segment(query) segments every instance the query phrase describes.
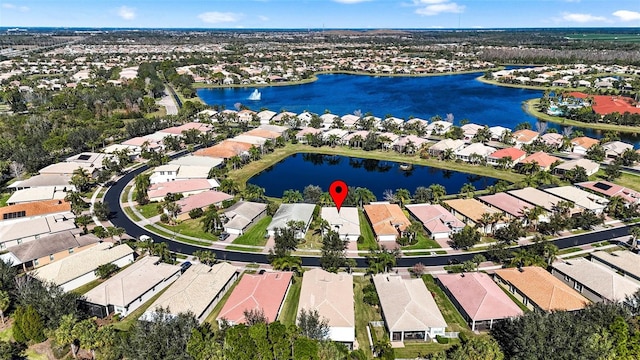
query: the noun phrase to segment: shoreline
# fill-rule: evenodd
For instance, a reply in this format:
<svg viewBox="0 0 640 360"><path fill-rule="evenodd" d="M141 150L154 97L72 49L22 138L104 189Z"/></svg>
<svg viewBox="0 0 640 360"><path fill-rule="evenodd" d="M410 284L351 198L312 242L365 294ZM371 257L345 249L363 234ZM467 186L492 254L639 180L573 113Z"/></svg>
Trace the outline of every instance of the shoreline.
<svg viewBox="0 0 640 360"><path fill-rule="evenodd" d="M426 166L440 169L460 172L468 174L478 175L507 181L513 184L522 181L525 177L524 175L509 171L499 170L492 167L484 166L471 166L466 162L458 163L454 161L444 161L432 158L426 159L421 159L417 154L409 156L400 154L393 151L383 151L379 150L371 151L366 151L359 149L346 148L339 146L333 147L314 147L302 144L287 144L284 148L280 148L258 160L249 163L239 169L230 171L228 177L236 181L238 186L241 190L245 188L247 181L252 177L283 160L289 156L300 153L307 153L327 155L338 155L357 158L367 159L371 159Z"/></svg>
<svg viewBox="0 0 640 360"><path fill-rule="evenodd" d="M550 115L540 112L535 108L540 101L538 97L524 101L522 105L523 110L528 114L540 120L554 123L566 126L572 126L604 131L614 131L631 134L640 134L640 127L602 123L587 123Z"/></svg>
<svg viewBox="0 0 640 360"><path fill-rule="evenodd" d="M496 68L492 68L440 73L414 74L391 74L373 73L353 71L324 71L316 72L309 78L296 81L291 81L278 83L260 84L238 84L226 85L208 84L199 82L193 83L193 87L195 90L202 89L215 89L238 88L259 88L285 86L292 86L312 83L318 80L317 75L353 75L377 77L424 77L445 76L460 75L478 73L482 73L488 71L498 71L501 67Z"/></svg>

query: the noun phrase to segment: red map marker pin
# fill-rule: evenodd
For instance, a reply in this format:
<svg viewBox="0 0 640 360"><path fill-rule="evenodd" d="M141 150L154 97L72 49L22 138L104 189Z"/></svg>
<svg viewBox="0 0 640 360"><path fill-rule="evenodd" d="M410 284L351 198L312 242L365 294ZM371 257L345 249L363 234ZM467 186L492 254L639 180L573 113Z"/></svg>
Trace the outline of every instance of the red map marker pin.
<svg viewBox="0 0 640 360"><path fill-rule="evenodd" d="M337 181L332 182L329 188L329 192L337 208L338 213L343 202L346 198L348 193L348 188L345 182L340 180L335 180Z"/></svg>

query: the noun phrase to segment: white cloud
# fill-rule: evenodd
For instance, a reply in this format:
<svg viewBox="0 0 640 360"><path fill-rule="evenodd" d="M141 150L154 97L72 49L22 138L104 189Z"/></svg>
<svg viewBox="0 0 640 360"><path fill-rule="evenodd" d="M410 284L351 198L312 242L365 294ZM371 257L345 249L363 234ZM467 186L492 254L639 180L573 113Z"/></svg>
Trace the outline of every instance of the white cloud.
<svg viewBox="0 0 640 360"><path fill-rule="evenodd" d="M30 10L30 8L26 6L16 6L15 4L9 3L3 3L2 6L2 8L12 10L17 10L22 12L26 12Z"/></svg>
<svg viewBox="0 0 640 360"><path fill-rule="evenodd" d="M611 14L617 17L622 21L629 21L640 20L640 12L631 11L627 10L618 10Z"/></svg>
<svg viewBox="0 0 640 360"><path fill-rule="evenodd" d="M594 16L590 14L572 13L564 13L562 19L565 21L581 23L606 21L608 20L604 17L598 16Z"/></svg>
<svg viewBox="0 0 640 360"><path fill-rule="evenodd" d="M449 2L446 0L418 0L413 3L420 6L422 6L415 11L418 15L431 16L437 15L443 13L462 13L466 7L463 5L459 5L454 2Z"/></svg>
<svg viewBox="0 0 640 360"><path fill-rule="evenodd" d="M266 16L260 15L257 17L262 21L267 21L270 19Z"/></svg>
<svg viewBox="0 0 640 360"><path fill-rule="evenodd" d="M135 9L127 6L121 6L117 11L118 16L125 20L132 20L136 18L136 14Z"/></svg>
<svg viewBox="0 0 640 360"><path fill-rule="evenodd" d="M240 19L242 15L234 13L228 12L217 12L208 12L200 14L197 17L202 21L206 23L217 24L217 23L236 22Z"/></svg>
<svg viewBox="0 0 640 360"><path fill-rule="evenodd" d="M13 4L9 3L3 3L2 6L2 8L9 9L14 9L17 7Z"/></svg>
<svg viewBox="0 0 640 360"><path fill-rule="evenodd" d="M370 1L371 0L333 0L334 2L346 4L353 4L365 2Z"/></svg>

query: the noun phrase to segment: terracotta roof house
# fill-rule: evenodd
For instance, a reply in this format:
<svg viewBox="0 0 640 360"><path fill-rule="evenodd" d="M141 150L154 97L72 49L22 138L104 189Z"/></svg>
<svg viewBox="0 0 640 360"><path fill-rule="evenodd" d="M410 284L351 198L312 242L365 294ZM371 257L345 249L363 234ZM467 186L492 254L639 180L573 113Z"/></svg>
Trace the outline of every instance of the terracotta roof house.
<svg viewBox="0 0 640 360"><path fill-rule="evenodd" d="M192 179L188 180L179 180L154 184L150 186L148 193L149 201L162 201L167 194L183 194L185 197L214 189L219 187L219 183L214 179Z"/></svg>
<svg viewBox="0 0 640 360"><path fill-rule="evenodd" d="M157 132L165 135L182 136L182 131L196 130L201 133L207 133L213 131L213 126L209 124L205 123L197 122L188 122L178 126L170 127Z"/></svg>
<svg viewBox="0 0 640 360"><path fill-rule="evenodd" d="M569 311L573 311L583 309L588 305L590 301L542 268L533 266L528 267L499 269L495 271L495 276L494 280L500 285L511 293L520 301L531 310L554 311L554 310Z"/></svg>
<svg viewBox="0 0 640 360"><path fill-rule="evenodd" d="M594 112L600 115L611 114L609 113L617 112L621 114L628 112L636 114L640 113L640 108L634 106L634 100L631 98L622 96L602 95L591 95L594 100L592 107ZM595 83L594 87L612 88L613 84L608 80L601 79L601 80ZM570 95L579 98L585 98L590 95L578 92L571 92Z"/></svg>
<svg viewBox="0 0 640 360"><path fill-rule="evenodd" d="M358 209L354 207L342 207L339 213L336 207L322 207L321 212L321 217L329 223L330 229L338 232L341 239L351 241L357 241L360 234L360 223Z"/></svg>
<svg viewBox="0 0 640 360"><path fill-rule="evenodd" d="M584 137L578 137L571 140L571 144L573 145L573 149L572 152L583 155L586 154L587 150L593 146L599 143L599 140L583 136Z"/></svg>
<svg viewBox="0 0 640 360"><path fill-rule="evenodd" d="M557 174L563 174L578 167L581 167L585 169L587 176L590 176L594 174L598 171L600 167L599 163L593 161L588 159L579 159L575 160L570 160L563 163L557 166L553 171Z"/></svg>
<svg viewBox="0 0 640 360"><path fill-rule="evenodd" d="M552 264L552 274L566 284L574 289L593 302L621 302L640 289L640 284L633 281L618 274L609 268L590 261L584 258L576 258Z"/></svg>
<svg viewBox="0 0 640 360"><path fill-rule="evenodd" d="M534 208L534 205L506 193L498 193L490 195L482 196L478 197L478 200L494 208L501 210L505 216L510 219L517 218L523 218L527 210Z"/></svg>
<svg viewBox="0 0 640 360"><path fill-rule="evenodd" d="M225 193L213 190L209 190L182 198L176 202L180 207L180 211L177 217L180 220L184 220L189 218L189 212L197 208L204 210L211 205L221 208L223 201L233 199L233 196Z"/></svg>
<svg viewBox="0 0 640 360"><path fill-rule="evenodd" d="M168 310L170 314L176 316L180 313L190 312L194 314L199 323L202 324L207 317L218 303L239 277L238 269L234 266L226 262L221 262L210 266L203 264L193 264L155 301L151 304L147 310L140 318L142 320L153 321L153 314L157 309L161 307Z"/></svg>
<svg viewBox="0 0 640 360"><path fill-rule="evenodd" d="M92 234L76 236L70 231L63 232L51 235L8 248L5 253L0 254L0 258L10 263L14 266L22 265L24 271L46 265L50 263L64 258L92 247L102 241L99 238Z"/></svg>
<svg viewBox="0 0 640 360"><path fill-rule="evenodd" d="M353 275L342 273L331 273L319 268L315 268L304 272L301 287L297 315L297 319L303 309L308 312L316 310L320 316L328 321L329 333L328 338L333 341L339 342L346 345L349 348L353 348L353 344L355 340L355 321Z"/></svg>
<svg viewBox="0 0 640 360"><path fill-rule="evenodd" d="M548 171L550 170L552 164L553 164L557 161L561 163L563 160L554 156L548 154L544 152L540 151L532 154L523 159L520 163L521 164L537 163L541 170Z"/></svg>
<svg viewBox="0 0 640 360"><path fill-rule="evenodd" d="M364 210L371 225L375 236L378 241L395 241L410 224L410 222L404 214L401 208L397 204L383 203L371 203L373 204L364 205Z"/></svg>
<svg viewBox="0 0 640 360"><path fill-rule="evenodd" d="M640 192L630 189L621 186L607 181L602 180L600 181L591 181L573 184L576 186L583 189L589 190L596 193L600 194L608 198L615 196L619 196L623 199L630 204L635 204L640 203Z"/></svg>
<svg viewBox="0 0 640 360"><path fill-rule="evenodd" d="M615 159L621 156L626 150L632 149L635 147L631 144L626 143L619 141L612 141L605 143L602 145L605 151L606 157L610 159Z"/></svg>
<svg viewBox="0 0 640 360"><path fill-rule="evenodd" d="M563 139L564 139L563 135L562 135L558 133L544 133L540 138L542 142L551 147L556 149L560 147L563 143Z"/></svg>
<svg viewBox="0 0 640 360"><path fill-rule="evenodd" d="M573 186L561 186L557 187L542 189L545 191L575 204L575 206L584 210L590 210L598 214L602 213L609 201L601 196L588 192Z"/></svg>
<svg viewBox="0 0 640 360"><path fill-rule="evenodd" d="M252 130L251 130L244 133L244 135L248 135L252 136L261 137L261 138L274 140L281 136L282 136L282 132L280 132L264 129L266 128L257 128Z"/></svg>
<svg viewBox="0 0 640 360"><path fill-rule="evenodd" d="M390 341L420 340L425 341L434 339L438 335L444 335L447 325L433 297L426 287L422 279L404 279L398 274L377 274L372 277L379 297L384 321L390 336Z"/></svg>
<svg viewBox="0 0 640 360"><path fill-rule="evenodd" d="M224 225L224 231L230 234L242 235L247 230L266 215L267 204L243 201L239 201L225 210L224 215L228 221Z"/></svg>
<svg viewBox="0 0 640 360"><path fill-rule="evenodd" d="M113 246L113 244L106 242L102 242L84 251L79 252L39 268L33 271L32 275L43 281L50 281L60 286L66 291L70 291L97 279L97 277L94 272L99 266L111 263L121 267L128 265L134 260L134 252L128 245L123 245Z"/></svg>
<svg viewBox="0 0 640 360"><path fill-rule="evenodd" d="M640 255L624 250L610 252L601 251L596 251L591 254L590 260L594 262L610 268L620 274L640 284Z"/></svg>
<svg viewBox="0 0 640 360"><path fill-rule="evenodd" d="M513 167L526 157L526 152L514 147L509 147L511 148L506 148L498 150L494 152L488 156L488 163L494 165L499 165L500 159L509 158L511 159L511 164L510 162L509 167Z"/></svg>
<svg viewBox="0 0 640 360"><path fill-rule="evenodd" d="M429 154L433 156L438 156L442 153L446 151L447 149L451 149L454 153L458 151L463 148L465 144L463 140L444 139L431 146L428 150Z"/></svg>
<svg viewBox="0 0 640 360"><path fill-rule="evenodd" d="M465 224L439 204L432 205L426 204L411 204L406 206L407 209L412 216L422 223L424 227L434 239L440 239L447 238L452 234L461 230L464 228Z"/></svg>
<svg viewBox="0 0 640 360"><path fill-rule="evenodd" d="M19 203L17 204L0 207L0 221L4 221L26 217L27 218L46 215L65 213L71 211L71 206L69 202L59 199L51 199L53 200L48 200L32 202Z"/></svg>
<svg viewBox="0 0 640 360"><path fill-rule="evenodd" d="M486 159L490 154L494 153L496 149L492 147L487 146L482 143L472 143L470 145L460 149L455 152L456 158L467 162L471 161L474 154L481 157L481 158Z"/></svg>
<svg viewBox="0 0 640 360"><path fill-rule="evenodd" d="M491 329L496 322L520 316L523 312L499 287L488 275L480 272L470 272L472 273L454 274L443 274L437 276L437 281L454 305L460 312L470 326L472 331Z"/></svg>
<svg viewBox="0 0 640 360"><path fill-rule="evenodd" d="M503 212L491 207L475 199L453 199L451 200L447 200L443 202L446 208L448 208L450 212L456 216L467 225L472 226L476 226L484 213L494 214ZM487 234L490 230L491 224L485 226L478 229L482 232ZM498 228L504 226L504 222L502 221L496 224L494 228Z"/></svg>
<svg viewBox="0 0 640 360"><path fill-rule="evenodd" d="M246 323L244 312L254 310L263 311L268 323L275 321L279 315L282 305L287 294L292 280L293 273L289 272L266 272L262 274L244 274L234 289L217 317L219 323L226 321L231 325Z"/></svg>
<svg viewBox="0 0 640 360"><path fill-rule="evenodd" d="M194 152L194 156L203 156L222 159L227 160L235 156L238 156L248 151L253 145L247 143L224 140L222 142L207 148L201 149Z"/></svg>
<svg viewBox="0 0 640 360"><path fill-rule="evenodd" d="M519 130L512 133L513 138L515 141L517 145L526 144L530 144L539 137L539 133L535 131L527 129L521 129L523 130Z"/></svg>
<svg viewBox="0 0 640 360"><path fill-rule="evenodd" d="M312 219L313 214L316 204L294 203L292 204L282 204L273 216L272 220L267 229L269 235L274 237L276 229L286 228L289 221L302 221L305 225L303 229L295 234L299 239L304 237Z"/></svg>
<svg viewBox="0 0 640 360"><path fill-rule="evenodd" d="M81 303L84 308L88 310L89 314L102 318L112 313L117 313L124 317L130 314L162 290L178 279L181 273L181 266L161 263L159 257L146 255L85 294L85 298Z"/></svg>

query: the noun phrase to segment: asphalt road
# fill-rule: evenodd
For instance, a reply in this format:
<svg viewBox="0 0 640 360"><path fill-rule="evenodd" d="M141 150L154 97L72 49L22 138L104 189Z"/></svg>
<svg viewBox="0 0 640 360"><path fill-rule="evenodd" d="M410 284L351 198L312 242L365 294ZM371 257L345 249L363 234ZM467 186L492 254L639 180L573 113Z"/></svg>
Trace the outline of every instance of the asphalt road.
<svg viewBox="0 0 640 360"><path fill-rule="evenodd" d="M105 200L109 205L111 212L111 222L116 226L124 228L127 233L133 237L138 238L142 235L150 236L157 242L166 242L171 251L189 255L198 250L206 250L215 251L217 259L242 262L268 263L266 254L214 249L179 242L151 233L145 229L140 227L126 216L120 205L119 199L126 185L137 175L146 170L148 166L143 166L125 175L116 182L105 194ZM591 233L586 233L558 239L553 241L559 249L568 248L591 243L595 243L629 235L629 226L624 226ZM410 267L418 263L428 266L440 266L450 264L451 261L463 262L471 259L474 255L479 254L487 255L485 251L480 252L427 256L404 256L397 261L397 267ZM311 256L302 256L303 266L319 266L319 258ZM356 259L357 267L367 267L366 259L361 257Z"/></svg>

